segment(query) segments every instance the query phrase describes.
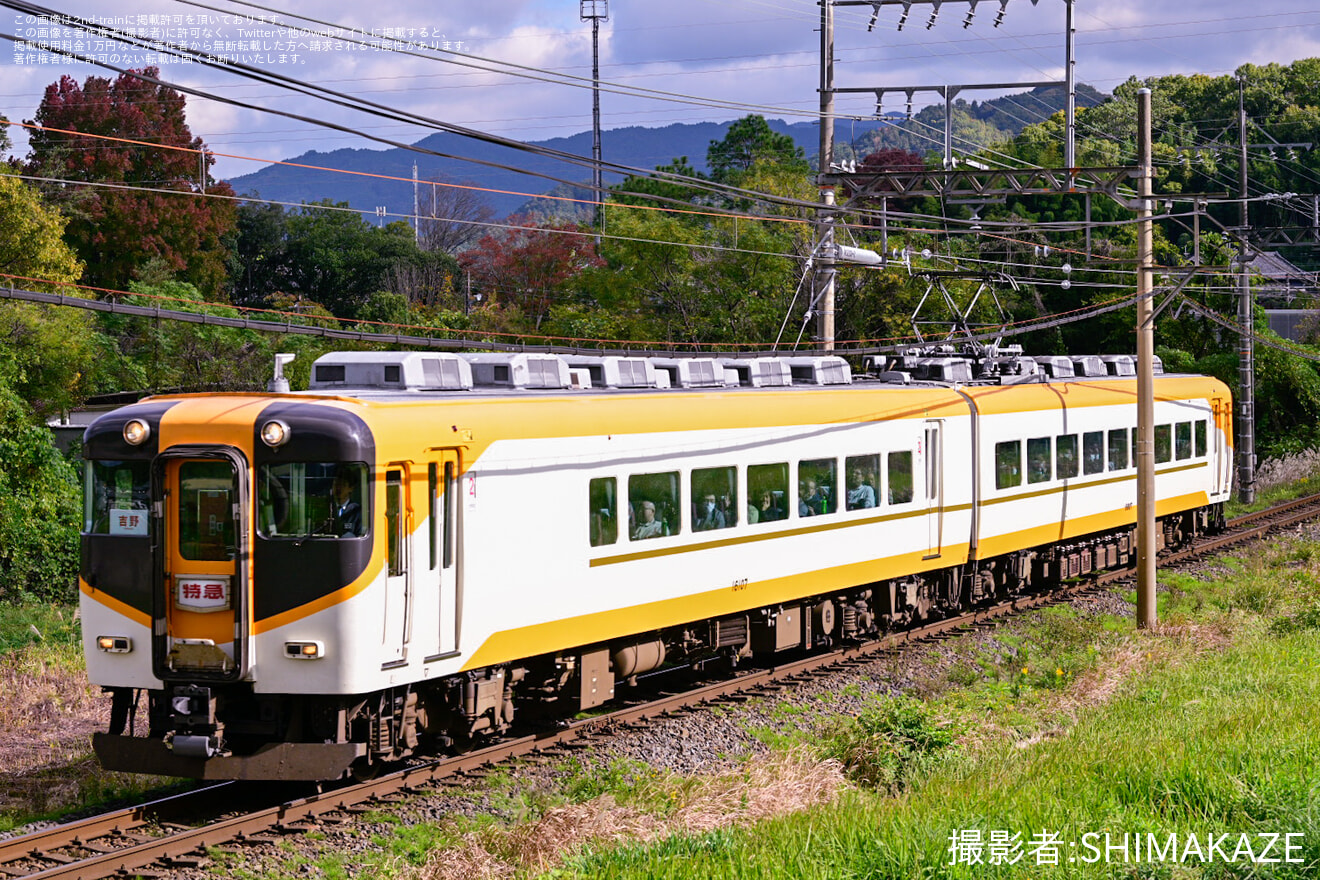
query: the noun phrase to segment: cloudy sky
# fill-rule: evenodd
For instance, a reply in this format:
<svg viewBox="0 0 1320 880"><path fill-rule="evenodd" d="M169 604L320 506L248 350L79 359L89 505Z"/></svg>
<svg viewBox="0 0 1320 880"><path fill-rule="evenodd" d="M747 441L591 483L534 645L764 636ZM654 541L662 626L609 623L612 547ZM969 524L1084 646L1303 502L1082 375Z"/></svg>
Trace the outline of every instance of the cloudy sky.
<svg viewBox="0 0 1320 880"><path fill-rule="evenodd" d="M590 78L591 32L576 0L492 0L422 4L411 0L265 0L260 6L223 0L45 0L52 9L134 29L153 28L206 50L413 113L523 140L539 140L586 130L591 124L591 92L584 87L536 81L537 70ZM734 119L752 111L797 122L811 119L819 103L819 7L809 0L613 0L601 29L601 78L613 88L668 93L655 96L606 92L601 99L604 128ZM1196 72L1227 74L1243 63L1285 62L1320 55L1320 10L1314 0L1197 0L1076 0L1078 80L1107 91L1131 76ZM886 6L869 33L870 6L840 6L836 13L836 86L863 87L1050 80L1062 78L1065 0L1008 0L1001 27L993 27L1001 0L979 0L971 27L963 27L969 0L948 0L929 30L930 3L918 0L903 30L897 30L901 7ZM199 98L188 99L191 129L220 154L219 175L236 176L255 170L266 161L343 147L373 147L360 137ZM162 77L255 105L283 109L395 140L413 143L432 129L374 118L196 65L162 63ZM79 78L114 74L0 41L0 113L15 121L32 118L45 86L66 74ZM338 38L351 28L375 38L402 38L458 53L411 57L391 51L358 49ZM31 39L42 37L43 22L0 6L0 32ZM528 77L479 71L454 62L487 63L481 59L522 64ZM840 100L839 112L863 116L875 113L874 96ZM153 60L120 47L117 52L134 68ZM326 36L295 31L294 25L325 31L331 26L345 30ZM11 126L17 154L25 151L25 136ZM902 95L887 97L884 110L902 109ZM314 16L329 25L299 20L298 15ZM917 108L935 96L916 94ZM87 41L84 49L116 51Z"/></svg>

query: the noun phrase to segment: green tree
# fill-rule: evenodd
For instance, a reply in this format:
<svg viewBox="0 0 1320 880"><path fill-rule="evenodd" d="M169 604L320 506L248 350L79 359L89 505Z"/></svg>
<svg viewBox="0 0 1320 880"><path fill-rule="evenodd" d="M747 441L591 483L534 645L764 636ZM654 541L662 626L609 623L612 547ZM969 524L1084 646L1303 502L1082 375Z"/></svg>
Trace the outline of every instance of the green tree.
<svg viewBox="0 0 1320 880"><path fill-rule="evenodd" d="M115 313L102 313L102 330L119 344L105 369L115 371L115 386L134 389L215 388L226 390L261 389L271 374L273 346L277 341L293 347L278 350L298 352L310 337L274 337L251 330L190 322L133 317ZM238 311L230 307L207 302L195 286L171 280L154 286L136 282L130 287L134 295L123 298L126 303L221 317L237 317Z"/></svg>
<svg viewBox="0 0 1320 880"><path fill-rule="evenodd" d="M275 203L245 202L237 208L233 243L228 260L231 303L247 306L266 306L273 295L286 289L289 264L287 252L288 215L282 206Z"/></svg>
<svg viewBox="0 0 1320 880"><path fill-rule="evenodd" d="M100 343L90 314L77 309L10 301L0 303L0 380L43 415L71 406L93 388ZM75 292L58 282L77 282L84 268L62 238L66 222L58 212L45 206L36 190L11 177L0 177L0 277L20 288Z"/></svg>
<svg viewBox="0 0 1320 880"><path fill-rule="evenodd" d="M804 176L811 171L802 149L796 145L791 136L774 132L763 117L753 114L734 122L722 140L710 142L707 154L707 163L713 179L719 182L737 185L758 161L767 161L794 169Z"/></svg>
<svg viewBox="0 0 1320 880"><path fill-rule="evenodd" d="M417 248L411 227L399 221L382 227L372 226L346 203L323 200L286 213L276 206L247 206L242 212L232 269L235 274L235 299L245 304L264 304L277 294L288 294L323 305L338 317L354 318L375 292L408 285L408 277L391 279L391 273L400 266L416 268L425 288L417 293L418 299L440 295L447 269L450 276L457 273L456 265L448 254L422 252Z"/></svg>

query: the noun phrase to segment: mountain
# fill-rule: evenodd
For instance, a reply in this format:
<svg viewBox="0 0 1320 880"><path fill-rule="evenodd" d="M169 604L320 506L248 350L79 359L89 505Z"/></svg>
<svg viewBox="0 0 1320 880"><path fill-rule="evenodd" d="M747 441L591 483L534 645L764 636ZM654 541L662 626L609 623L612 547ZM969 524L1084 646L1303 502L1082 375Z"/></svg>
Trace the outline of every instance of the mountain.
<svg viewBox="0 0 1320 880"><path fill-rule="evenodd" d="M530 196L552 192L573 192L564 185L581 184L591 177L584 167L511 147L489 145L450 133L437 133L414 144L427 154L401 149L342 149L328 152L312 151L288 160L294 164L390 176L385 179L277 164L228 180L238 194L295 203L329 199L346 202L371 217L381 205L391 214L412 214L414 200L413 167L416 162L418 178L468 183L482 188L497 217L504 217L527 209ZM707 147L725 136L732 122L710 122L651 128L636 126L602 131L602 155L610 162L648 170L684 155L696 169L705 171ZM955 134L972 118L978 142L991 136L1003 141L1017 134L1027 122L1036 122L1063 107L1062 88L1052 87L984 102L956 102ZM887 113L887 123L835 127L841 156L849 140L859 156L885 145L924 151L938 148L943 117L943 108L926 108L911 123L901 114ZM809 158L818 154L819 136L817 123L768 120L771 129L791 136ZM588 131L531 144L590 158L592 134ZM1105 97L1089 87L1079 87L1079 107L1097 103ZM606 174L606 183L618 182L622 175ZM497 166L475 164L467 159L479 159Z"/></svg>

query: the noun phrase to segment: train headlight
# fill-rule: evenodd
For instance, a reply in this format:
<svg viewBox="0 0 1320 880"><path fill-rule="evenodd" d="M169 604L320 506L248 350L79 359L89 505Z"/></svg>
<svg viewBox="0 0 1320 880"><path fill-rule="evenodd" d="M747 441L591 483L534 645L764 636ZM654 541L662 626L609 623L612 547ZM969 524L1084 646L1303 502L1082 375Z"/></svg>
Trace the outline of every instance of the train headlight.
<svg viewBox="0 0 1320 880"><path fill-rule="evenodd" d="M145 422L139 419L131 419L124 425L123 432L123 437L126 443L132 446L141 446L149 439L151 432L150 426Z"/></svg>
<svg viewBox="0 0 1320 880"><path fill-rule="evenodd" d="M132 643L130 638L121 636L103 636L97 636L96 642L98 649L104 652L111 653L129 653L132 649Z"/></svg>
<svg viewBox="0 0 1320 880"><path fill-rule="evenodd" d="M285 643L285 655L291 659L310 660L318 659L324 656L324 644L319 641L298 641Z"/></svg>
<svg viewBox="0 0 1320 880"><path fill-rule="evenodd" d="M260 434L262 441L272 448L277 448L286 443L290 435L290 430L287 424L279 420L272 420L267 422L262 426Z"/></svg>

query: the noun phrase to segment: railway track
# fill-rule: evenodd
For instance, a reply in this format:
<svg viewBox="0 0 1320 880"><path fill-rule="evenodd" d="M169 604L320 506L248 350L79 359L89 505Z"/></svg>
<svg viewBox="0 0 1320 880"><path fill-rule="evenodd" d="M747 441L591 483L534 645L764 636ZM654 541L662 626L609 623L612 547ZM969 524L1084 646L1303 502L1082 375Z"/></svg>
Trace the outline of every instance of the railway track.
<svg viewBox="0 0 1320 880"><path fill-rule="evenodd" d="M369 781L342 785L291 796L291 786L232 782L208 786L155 801L78 820L0 842L0 879L22 877L40 880L121 876L166 877L176 868L203 866L207 848L270 842L280 836L307 832L323 824L336 824L400 798L457 779L481 775L484 770L509 759L582 745L611 729L643 724L654 718L725 700L743 700L760 692L769 692L816 675L856 666L901 645L987 624L1013 613L1068 599L1133 576L1132 568L1095 573L1091 578L1047 593L1019 597L902 632L775 666L743 672L735 677L628 706L597 717L514 738L454 757L422 762ZM1320 516L1319 493L1231 520L1225 533L1161 555L1159 565L1169 565L1217 551Z"/></svg>

